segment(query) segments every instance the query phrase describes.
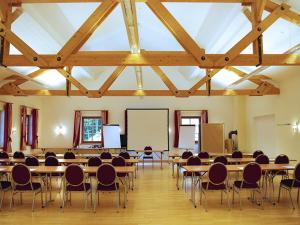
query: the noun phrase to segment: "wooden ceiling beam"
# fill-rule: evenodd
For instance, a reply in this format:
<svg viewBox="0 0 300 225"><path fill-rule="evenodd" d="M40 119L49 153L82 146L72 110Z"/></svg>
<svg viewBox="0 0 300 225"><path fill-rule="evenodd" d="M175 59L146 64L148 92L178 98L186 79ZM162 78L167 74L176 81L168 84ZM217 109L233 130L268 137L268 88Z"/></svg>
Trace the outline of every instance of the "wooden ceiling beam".
<svg viewBox="0 0 300 225"><path fill-rule="evenodd" d="M179 93L177 88L176 87L173 83L162 70L160 67L156 66L151 66L151 67L153 70L159 77L168 88L175 96Z"/></svg>
<svg viewBox="0 0 300 225"><path fill-rule="evenodd" d="M104 83L99 89L98 93L100 97L104 95L105 95L105 94L111 86L113 83L119 76L124 70L127 67L125 66L118 66L113 72L107 79Z"/></svg>
<svg viewBox="0 0 300 225"><path fill-rule="evenodd" d="M268 0L260 0L255 2L257 2L257 17L260 21L261 20L263 12L265 8L266 4Z"/></svg>
<svg viewBox="0 0 300 225"><path fill-rule="evenodd" d="M144 91L136 90L108 90L104 96L173 96L173 93L169 90L142 90ZM228 96L249 95L257 95L257 89L242 89L240 90L211 90L210 95L213 96ZM66 96L66 90L22 90L22 95L31 96ZM264 91L261 95L276 95L280 94L280 91L269 89ZM205 90L197 90L192 96L207 96L208 92ZM79 90L70 90L70 96L86 96ZM99 97L97 90L89 90L91 97ZM10 93L6 90L0 88L0 95L9 95ZM187 93L189 90L179 90L180 93ZM182 97L188 97L187 95Z"/></svg>
<svg viewBox="0 0 300 225"><path fill-rule="evenodd" d="M115 0L107 0L102 3L89 17L75 33L62 48L58 53L57 56L57 61L62 62L66 61L71 54L77 52L83 46L93 33L99 26L108 16L113 10L117 5L119 3Z"/></svg>
<svg viewBox="0 0 300 225"><path fill-rule="evenodd" d="M38 60L35 64L22 55L9 55L3 59L3 65L8 66L37 66L41 68L61 68L65 66L119 66L123 65L130 66L150 66L154 65L159 66L199 66L199 63L191 55L184 52L173 52L151 51L147 52L143 52L138 55L132 54L129 52L79 52L70 56L68 60L63 64L56 62L56 55L39 55L47 61L48 65L44 66ZM262 66L300 66L300 54L296 54L263 54ZM254 54L240 54L231 61L227 63L227 66L256 66L258 61L258 56ZM219 63L217 62L220 58L224 58L226 54L207 54L206 56L211 59L212 62L207 62L201 65L201 68L221 68L224 66L224 62Z"/></svg>
<svg viewBox="0 0 300 225"><path fill-rule="evenodd" d="M46 71L48 70L46 69L39 69L35 71L27 75L26 75L29 79L30 77L30 79L26 80L27 79L21 79L17 80L14 82L13 83L18 86L26 82L31 81L29 80L32 79L33 79L41 75Z"/></svg>
<svg viewBox="0 0 300 225"><path fill-rule="evenodd" d="M23 9L19 7L17 8L16 8L14 12L13 12L8 15L8 19L7 19L10 24L11 24L21 16L23 12Z"/></svg>
<svg viewBox="0 0 300 225"><path fill-rule="evenodd" d="M281 13L281 18L282 18L286 20L299 26L300 26L300 14L296 13L297 12L292 11L289 9L287 9L282 15ZM269 0L268 0L265 7L265 10L271 13L278 8L279 5Z"/></svg>
<svg viewBox="0 0 300 225"><path fill-rule="evenodd" d="M159 19L171 33L185 50L192 55L195 59L200 65L204 63L205 61L209 61L210 60L206 58L205 54L205 50L200 47L199 46L190 36L175 18L159 0L148 0L146 3L147 5L152 11Z"/></svg>
<svg viewBox="0 0 300 225"><path fill-rule="evenodd" d="M196 84L189 89L189 93L190 95L194 95L195 92L206 83L214 76L223 69L215 69L211 71L209 71L211 72L199 80Z"/></svg>

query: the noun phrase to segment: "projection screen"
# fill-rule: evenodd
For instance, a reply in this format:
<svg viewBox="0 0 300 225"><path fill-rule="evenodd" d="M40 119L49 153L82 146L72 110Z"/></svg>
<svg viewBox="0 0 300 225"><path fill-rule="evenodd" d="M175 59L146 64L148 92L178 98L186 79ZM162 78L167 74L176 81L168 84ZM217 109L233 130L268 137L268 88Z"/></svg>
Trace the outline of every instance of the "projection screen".
<svg viewBox="0 0 300 225"><path fill-rule="evenodd" d="M153 150L169 150L169 109L127 109L127 150L143 150L145 146L151 146Z"/></svg>

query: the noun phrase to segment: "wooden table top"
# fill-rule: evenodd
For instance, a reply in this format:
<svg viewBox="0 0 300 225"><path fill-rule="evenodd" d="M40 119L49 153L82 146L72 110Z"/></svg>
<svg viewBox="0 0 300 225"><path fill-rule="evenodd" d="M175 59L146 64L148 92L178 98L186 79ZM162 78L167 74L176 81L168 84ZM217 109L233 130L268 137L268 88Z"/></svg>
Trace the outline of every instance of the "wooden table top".
<svg viewBox="0 0 300 225"><path fill-rule="evenodd" d="M158 150L152 149L154 150L133 150L136 152L158 152L162 153L168 150Z"/></svg>
<svg viewBox="0 0 300 225"><path fill-rule="evenodd" d="M59 163L69 163L82 164L86 164L88 163L88 159L86 158L76 158L74 159L58 159ZM11 158L7 159L0 159L0 163L25 163L25 159L18 159ZM137 159L125 159L125 162L128 163L137 163L140 161ZM102 162L105 163L111 163L112 159L102 159ZM40 158L38 159L40 163L45 163L45 158Z"/></svg>
<svg viewBox="0 0 300 225"><path fill-rule="evenodd" d="M64 173L67 167L68 166L38 166L34 167L29 167L29 168L31 172L40 173ZM135 167L133 166L125 166L123 167L114 167L117 173L134 173L135 171ZM99 167L82 167L84 172L87 173L96 173L98 168ZM11 173L13 166L0 166L0 172L4 172Z"/></svg>
<svg viewBox="0 0 300 225"><path fill-rule="evenodd" d="M93 153L78 153L80 154L75 153L76 158L78 157L83 158L100 157L100 152L99 154ZM37 154L25 153L25 157L34 156L40 158L44 158L45 156L45 154L41 153ZM62 153L57 153L56 156L58 158L63 158L64 156L64 154ZM140 156L136 153L132 153L128 155L130 155L130 157L136 157ZM116 153L112 153L110 154L114 157L118 156L120 155ZM13 153L9 153L9 156L12 157L13 157Z"/></svg>
<svg viewBox="0 0 300 225"><path fill-rule="evenodd" d="M286 164L260 164L262 170L266 171L275 170L294 170L295 166L296 165ZM189 172L208 172L210 165L203 165L199 166L183 166L184 169ZM234 172L243 171L243 170L245 166L243 165L226 165L228 172Z"/></svg>
<svg viewBox="0 0 300 225"><path fill-rule="evenodd" d="M240 163L244 164L246 163L255 162L255 159L253 158L227 158L228 162L231 163ZM187 159L177 158L176 158L172 160L174 164L175 163L180 164L185 164L187 163ZM214 161L214 159L212 158L208 159L201 159L201 163L206 164L212 164ZM298 160L290 159L290 162L295 162ZM270 162L274 162L276 160L274 159L270 159L269 158Z"/></svg>
<svg viewBox="0 0 300 225"><path fill-rule="evenodd" d="M209 156L212 157L223 156L227 157L231 157L233 155L230 153L209 153ZM181 157L182 155L182 151L181 153L177 152L171 152L173 153L169 153L169 157L173 158L177 157ZM250 158L254 155L250 153L243 153L243 157L245 158L249 158L250 156ZM198 153L195 153L192 155L197 156L198 156Z"/></svg>

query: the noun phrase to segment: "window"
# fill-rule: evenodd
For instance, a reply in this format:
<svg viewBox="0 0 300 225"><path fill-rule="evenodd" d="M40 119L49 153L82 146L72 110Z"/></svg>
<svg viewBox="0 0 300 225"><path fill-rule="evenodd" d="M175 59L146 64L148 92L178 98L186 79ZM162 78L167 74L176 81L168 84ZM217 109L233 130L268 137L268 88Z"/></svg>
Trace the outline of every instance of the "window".
<svg viewBox="0 0 300 225"><path fill-rule="evenodd" d="M31 145L32 143L32 119L31 115L26 115L26 133L25 137L26 141L26 145Z"/></svg>
<svg viewBox="0 0 300 225"><path fill-rule="evenodd" d="M199 139L199 135L200 127L199 128L200 122L200 117L181 117L181 124L184 125L195 125L195 143L198 143Z"/></svg>
<svg viewBox="0 0 300 225"><path fill-rule="evenodd" d="M102 140L102 121L101 117L83 117L82 120L82 143L100 143Z"/></svg>
<svg viewBox="0 0 300 225"><path fill-rule="evenodd" d="M3 148L4 142L4 111L0 111L0 147Z"/></svg>

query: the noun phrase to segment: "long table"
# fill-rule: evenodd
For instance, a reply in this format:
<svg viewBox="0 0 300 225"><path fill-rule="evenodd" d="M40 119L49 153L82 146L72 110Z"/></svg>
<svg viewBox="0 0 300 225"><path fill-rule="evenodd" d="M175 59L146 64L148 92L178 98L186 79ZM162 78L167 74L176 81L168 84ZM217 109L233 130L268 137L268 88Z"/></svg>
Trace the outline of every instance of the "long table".
<svg viewBox="0 0 300 225"><path fill-rule="evenodd" d="M76 157L87 158L96 157L100 157L100 154L94 153L76 153L76 152L74 153ZM35 154L29 153L25 153L23 154L27 157L32 156L34 156L38 158L44 158L45 156L45 154L41 153ZM62 153L57 153L56 156L58 158L63 158L64 156L64 154ZM136 158L140 155L136 154L129 154L131 158ZM118 156L120 155L116 153L112 153L110 154L114 157ZM13 153L9 153L9 156L12 157L13 155Z"/></svg>
<svg viewBox="0 0 300 225"><path fill-rule="evenodd" d="M194 183L195 185L194 179L195 181L195 173L198 172L203 172L201 173L207 172L209 171L210 165L202 165L200 166L183 166L183 170L184 169L188 172L192 173L192 185L191 192L192 200L194 207L196 207L195 198L195 188L196 190ZM276 164L272 163L270 164L260 164L262 170L267 172L272 171L290 170L294 170L295 169L295 165L287 164ZM230 172L240 172L244 170L245 165L226 165L227 171Z"/></svg>
<svg viewBox="0 0 300 225"><path fill-rule="evenodd" d="M232 155L232 153L208 153L211 158L219 156L231 157ZM179 158L181 157L183 152L171 152L173 153L169 153L169 158ZM243 153L243 157L246 158L250 158L254 155L250 153ZM194 156L198 156L199 153L193 153Z"/></svg>
<svg viewBox="0 0 300 225"><path fill-rule="evenodd" d="M160 153L160 158L159 155L158 156L160 159L161 169L164 167L162 166L163 160L163 155L166 150L134 150L137 154L147 152L154 152L152 153L156 154Z"/></svg>
<svg viewBox="0 0 300 225"><path fill-rule="evenodd" d="M30 171L36 173L42 174L46 174L48 175L54 173L65 173L67 166L37 166L33 167L29 167ZM133 175L135 171L135 166L125 166L123 167L114 167L116 172L119 173L125 173L132 174L132 185L134 184L133 181L134 183ZM98 167L82 167L84 172L88 174L97 172ZM11 173L13 166L0 166L0 172L5 173ZM124 194L124 207L126 207L127 201L127 182L125 178L125 182L124 187L125 187ZM46 192L48 191L47 182L46 183ZM46 195L46 203L47 201L47 193Z"/></svg>

